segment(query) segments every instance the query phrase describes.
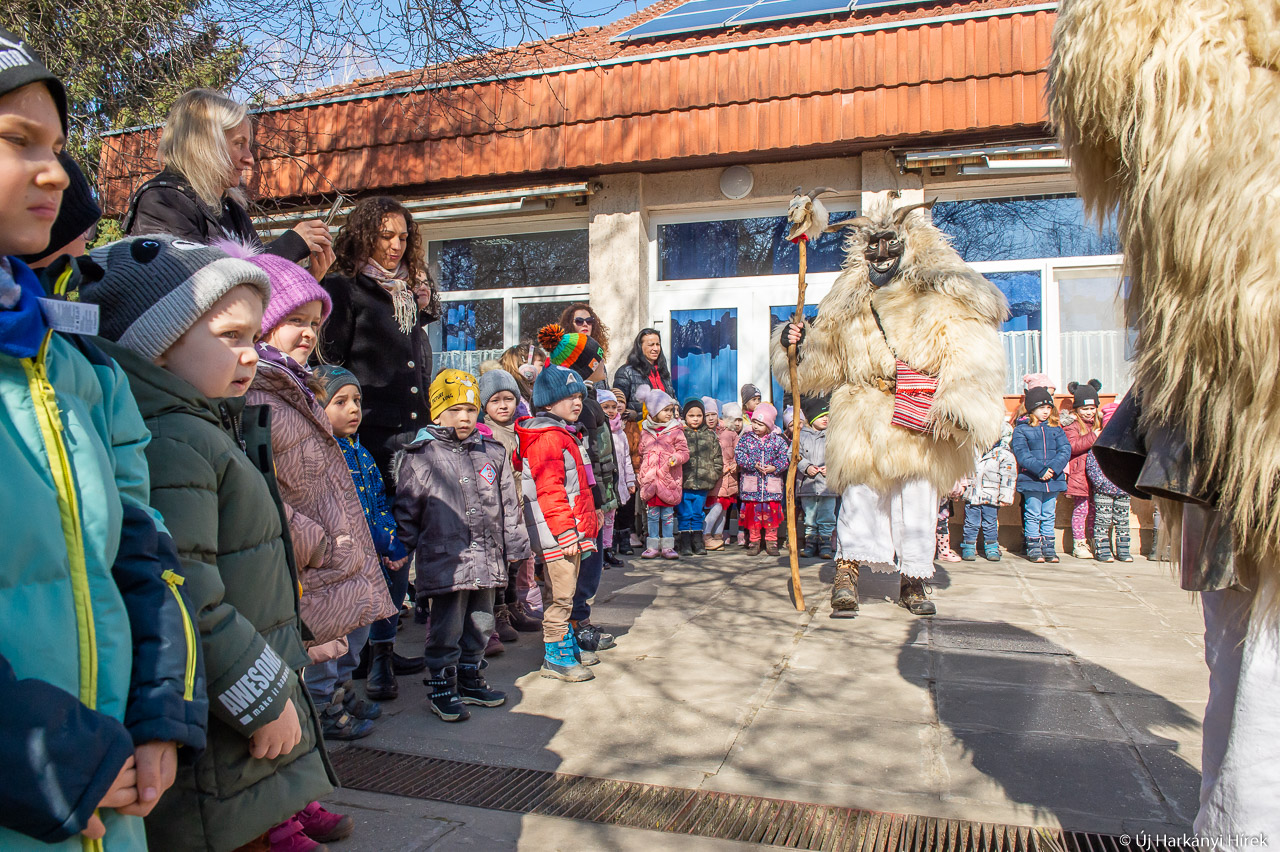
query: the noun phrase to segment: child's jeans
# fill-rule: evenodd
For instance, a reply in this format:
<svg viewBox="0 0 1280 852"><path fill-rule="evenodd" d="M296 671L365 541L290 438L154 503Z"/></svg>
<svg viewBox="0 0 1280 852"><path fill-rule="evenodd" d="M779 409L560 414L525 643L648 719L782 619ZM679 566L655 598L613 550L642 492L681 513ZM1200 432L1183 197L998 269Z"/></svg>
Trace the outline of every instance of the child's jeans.
<svg viewBox="0 0 1280 852"><path fill-rule="evenodd" d="M677 525L677 532L702 532L704 527L704 510L706 499L706 489L685 489L680 503L676 505Z"/></svg>
<svg viewBox="0 0 1280 852"><path fill-rule="evenodd" d="M1094 539L1095 557L1103 560L1111 558L1111 530L1115 529L1115 556L1127 559L1130 555L1130 499L1128 495L1114 497L1098 493L1093 498L1095 505Z"/></svg>
<svg viewBox="0 0 1280 852"><path fill-rule="evenodd" d="M1024 493L1024 537L1029 541L1044 538L1053 539L1055 534L1056 506L1057 494Z"/></svg>
<svg viewBox="0 0 1280 852"><path fill-rule="evenodd" d="M430 596L430 625L425 650L425 654L429 671L435 674L448 667L460 664L477 665L483 660L483 653L495 626L493 611L495 590L490 588L462 590Z"/></svg>
<svg viewBox="0 0 1280 852"><path fill-rule="evenodd" d="M765 539L769 541L776 541L783 514L781 502L766 502L744 501L740 504L741 508L740 524L745 526L751 541L760 541L762 532Z"/></svg>
<svg viewBox="0 0 1280 852"><path fill-rule="evenodd" d="M823 541L830 540L836 525L836 503L838 498L833 495L817 495L815 496L801 496L801 502L804 514L804 534L810 537L816 537Z"/></svg>
<svg viewBox="0 0 1280 852"><path fill-rule="evenodd" d="M601 549L612 547L617 509L613 509L604 513L604 519L601 540Z"/></svg>
<svg viewBox="0 0 1280 852"><path fill-rule="evenodd" d="M963 533L963 541L970 545L976 545L980 530L984 541L988 547L995 547L998 542L998 507L994 505L966 504L965 511Z"/></svg>
<svg viewBox="0 0 1280 852"><path fill-rule="evenodd" d="M332 699L337 685L351 681L353 673L359 663L361 652L370 636L370 627L366 625L348 634L348 652L337 659L307 666L304 673L304 679L308 690L317 706L328 705Z"/></svg>
<svg viewBox="0 0 1280 852"><path fill-rule="evenodd" d="M647 506L648 530L649 541L646 545L651 548L668 546L665 542L674 540L674 506L654 506Z"/></svg>

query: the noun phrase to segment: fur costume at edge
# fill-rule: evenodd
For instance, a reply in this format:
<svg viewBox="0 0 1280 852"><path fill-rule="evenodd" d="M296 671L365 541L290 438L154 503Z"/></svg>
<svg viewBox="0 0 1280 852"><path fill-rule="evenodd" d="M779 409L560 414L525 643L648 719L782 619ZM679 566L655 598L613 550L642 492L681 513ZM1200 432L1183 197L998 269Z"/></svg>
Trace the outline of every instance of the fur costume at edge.
<svg viewBox="0 0 1280 852"><path fill-rule="evenodd" d="M1050 72L1050 108L1084 198L1095 217L1116 213L1131 287L1126 306L1129 321L1139 332L1134 387L1094 450L1109 477L1131 494L1157 497L1185 589L1201 592L1211 684L1204 726L1200 807L1194 829L1222 850L1254 845L1240 835L1280 837L1280 499L1280 221L1280 8L1276 0L1185 0L1174 7L1161 0L1063 0L1056 23Z"/></svg>
<svg viewBox="0 0 1280 852"><path fill-rule="evenodd" d="M925 596L923 581L932 578L938 496L973 468L973 446L990 447L1001 437L1005 360L997 329L1007 314L1007 303L999 290L967 266L919 204L892 211L888 201L864 215L837 226L851 229L845 263L812 324L804 323L798 350L801 392L832 394L826 454L828 488L842 492L836 584L832 592L832 617L852 617L858 609L857 582L859 566L902 574L899 603L918 615L934 614L935 607ZM903 392L920 381L937 389L914 395L918 429L893 422L911 402ZM787 355L781 338L793 324L782 324L773 335L772 367L776 375L787 374Z"/></svg>

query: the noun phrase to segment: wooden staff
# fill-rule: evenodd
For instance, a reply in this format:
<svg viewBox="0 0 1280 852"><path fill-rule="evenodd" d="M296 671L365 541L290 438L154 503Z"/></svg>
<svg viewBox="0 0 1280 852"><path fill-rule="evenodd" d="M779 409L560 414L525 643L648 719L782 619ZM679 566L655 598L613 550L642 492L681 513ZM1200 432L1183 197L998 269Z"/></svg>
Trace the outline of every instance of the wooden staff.
<svg viewBox="0 0 1280 852"><path fill-rule="evenodd" d="M786 478L787 525L789 549L789 560L794 604L799 612L806 609L803 596L799 572L799 559L800 543L797 538L797 528L795 502L795 484L799 459L800 413L800 388L798 376L797 344L788 343L787 347L790 385L793 410L793 430L791 442L791 459ZM807 255L807 240L801 238L797 243L799 251L798 301L793 321L797 323L803 322L805 303Z"/></svg>

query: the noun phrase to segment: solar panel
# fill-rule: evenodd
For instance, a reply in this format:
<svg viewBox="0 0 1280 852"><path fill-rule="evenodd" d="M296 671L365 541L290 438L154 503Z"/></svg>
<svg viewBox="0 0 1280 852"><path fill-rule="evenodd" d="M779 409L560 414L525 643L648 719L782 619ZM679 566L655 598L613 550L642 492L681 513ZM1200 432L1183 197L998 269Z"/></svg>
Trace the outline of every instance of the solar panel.
<svg viewBox="0 0 1280 852"><path fill-rule="evenodd" d="M683 33L723 27L730 17L749 8L743 4L731 8L681 14L668 13L653 19L627 31L614 40L629 40L633 39Z"/></svg>
<svg viewBox="0 0 1280 852"><path fill-rule="evenodd" d="M615 36L612 41L627 41L639 38L649 38L772 21L781 21L918 3L923 0L690 0L659 16Z"/></svg>
<svg viewBox="0 0 1280 852"><path fill-rule="evenodd" d="M726 25L730 26L813 16L842 13L850 10L850 0L761 0L726 21Z"/></svg>

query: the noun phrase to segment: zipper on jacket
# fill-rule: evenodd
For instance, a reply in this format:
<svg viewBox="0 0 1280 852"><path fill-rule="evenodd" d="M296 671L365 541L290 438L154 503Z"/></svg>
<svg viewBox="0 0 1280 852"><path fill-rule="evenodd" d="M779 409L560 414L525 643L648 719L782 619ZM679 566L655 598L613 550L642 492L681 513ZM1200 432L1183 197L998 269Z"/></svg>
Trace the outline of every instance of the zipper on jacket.
<svg viewBox="0 0 1280 852"><path fill-rule="evenodd" d="M177 603L182 616L183 627L187 650L186 657L184 688L184 700L189 701L193 700L196 671L197 655L194 630L188 610L177 587L185 582L184 578L171 570L165 570L162 575Z"/></svg>
<svg viewBox="0 0 1280 852"><path fill-rule="evenodd" d="M95 630L81 523L73 473L62 434L63 426L54 390L47 373L47 353L53 333L48 331L35 359L21 359L26 373L38 423L49 460L58 500L61 523L67 547L78 629L79 649L79 700L91 709L96 709L97 681L97 654Z"/></svg>
<svg viewBox="0 0 1280 852"><path fill-rule="evenodd" d="M242 451L247 453L247 447L243 435L243 429L241 417L230 413L224 402L218 406L219 415L223 425L231 434Z"/></svg>
<svg viewBox="0 0 1280 852"><path fill-rule="evenodd" d="M78 502L70 460L63 439L63 427L54 388L48 378L46 358L53 332L47 332L36 357L22 360L57 494L61 524L66 542L76 616L79 648L79 700L91 709L96 709L98 663L97 658L96 635ZM102 841L82 837L82 847L88 852L101 852L104 848Z"/></svg>

